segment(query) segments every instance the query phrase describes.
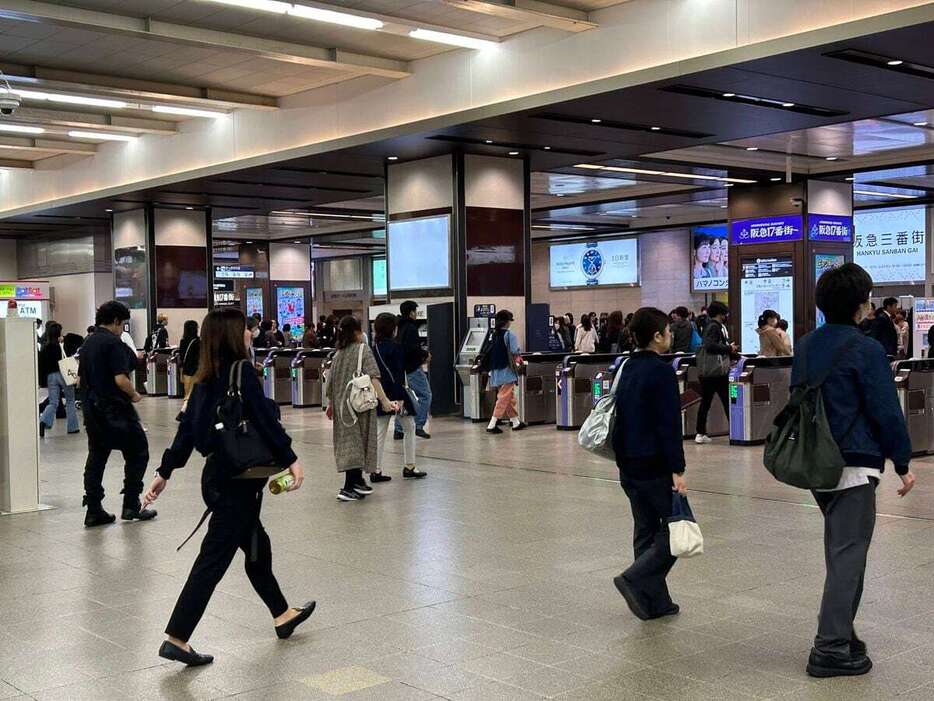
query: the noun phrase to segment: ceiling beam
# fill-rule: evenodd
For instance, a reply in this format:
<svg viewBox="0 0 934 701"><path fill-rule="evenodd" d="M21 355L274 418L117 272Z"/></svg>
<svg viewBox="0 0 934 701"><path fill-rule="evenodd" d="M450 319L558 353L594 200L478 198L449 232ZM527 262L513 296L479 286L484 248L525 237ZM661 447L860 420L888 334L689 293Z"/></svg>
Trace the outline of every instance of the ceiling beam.
<svg viewBox="0 0 934 701"><path fill-rule="evenodd" d="M441 0L445 4L466 11L500 17L508 20L533 22L539 25L572 32L580 32L598 28L598 24L590 21L588 13L563 6L537 0Z"/></svg>
<svg viewBox="0 0 934 701"><path fill-rule="evenodd" d="M77 93L133 100L157 101L161 103L174 103L217 110L241 108L258 109L277 109L277 99L273 97L216 89L105 75L86 73L42 66L13 64L0 62L0 66L12 85L35 90Z"/></svg>
<svg viewBox="0 0 934 701"><path fill-rule="evenodd" d="M0 0L0 18L5 19L41 23L90 31L168 41L174 43L217 50L235 51L276 61L322 68L359 75L375 75L388 78L404 78L410 75L405 62L358 54L339 53L334 49L324 48L159 21L155 20L69 7L33 0Z"/></svg>
<svg viewBox="0 0 934 701"><path fill-rule="evenodd" d="M68 154L90 155L96 153L96 144L78 142L64 141L42 138L25 138L0 135L0 149L18 150L28 152L43 152L53 154L70 153Z"/></svg>
<svg viewBox="0 0 934 701"><path fill-rule="evenodd" d="M13 159L8 159L0 158L0 169L11 169L15 168L20 169L32 169L34 164L30 161Z"/></svg>
<svg viewBox="0 0 934 701"><path fill-rule="evenodd" d="M64 130L75 129L79 130L88 129L99 131L133 134L145 133L169 135L176 133L176 123L170 121L87 112L69 109L53 109L29 107L20 107L12 117L4 117L4 122L52 127L58 127Z"/></svg>

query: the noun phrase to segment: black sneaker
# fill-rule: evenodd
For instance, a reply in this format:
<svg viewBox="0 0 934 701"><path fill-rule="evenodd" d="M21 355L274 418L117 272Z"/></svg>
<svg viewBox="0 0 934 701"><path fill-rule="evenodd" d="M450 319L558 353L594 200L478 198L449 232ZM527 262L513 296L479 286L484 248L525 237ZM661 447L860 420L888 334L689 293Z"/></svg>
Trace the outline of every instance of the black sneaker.
<svg viewBox="0 0 934 701"><path fill-rule="evenodd" d="M504 431L497 426L494 426L496 427L486 429L486 432L490 434L502 434L503 432Z"/></svg>
<svg viewBox="0 0 934 701"><path fill-rule="evenodd" d="M351 490L341 489L336 497L339 501L348 502L364 500L365 496L357 493L356 491Z"/></svg>
<svg viewBox="0 0 934 701"><path fill-rule="evenodd" d="M127 521L139 520L140 521L146 521L154 519L157 515L157 511L153 509L144 509L139 506L133 507L124 506L121 516L122 520Z"/></svg>
<svg viewBox="0 0 934 701"><path fill-rule="evenodd" d="M821 653L812 648L806 670L811 677L826 678L842 676L857 676L866 674L872 669L872 661L865 655L860 656L838 657Z"/></svg>
<svg viewBox="0 0 934 701"><path fill-rule="evenodd" d="M621 573L613 580L616 587L625 600L629 608L634 615L641 620L650 620L652 617L646 610L637 592L625 578Z"/></svg>
<svg viewBox="0 0 934 701"><path fill-rule="evenodd" d="M431 435L426 432L423 428L417 428L415 432L415 436L425 439L430 439Z"/></svg>
<svg viewBox="0 0 934 701"><path fill-rule="evenodd" d="M670 606L660 611L653 612L651 616L653 619L676 615L681 611L679 605L672 603Z"/></svg>
<svg viewBox="0 0 934 701"><path fill-rule="evenodd" d="M403 479L421 479L427 477L427 473L419 470L415 468L403 468Z"/></svg>
<svg viewBox="0 0 934 701"><path fill-rule="evenodd" d="M393 438L394 440L399 441L403 440L404 436L404 433L399 431L394 431Z"/></svg>
<svg viewBox="0 0 934 701"><path fill-rule="evenodd" d="M513 432L514 431L519 431L523 430L528 427L527 426L524 422L520 422L512 427Z"/></svg>
<svg viewBox="0 0 934 701"><path fill-rule="evenodd" d="M365 496L373 493L373 488L365 483L364 481L359 484L355 484L352 489L359 495Z"/></svg>
<svg viewBox="0 0 934 701"><path fill-rule="evenodd" d="M114 514L109 513L102 509L97 510L88 510L84 522L85 527L89 528L112 524L115 522L116 518Z"/></svg>
<svg viewBox="0 0 934 701"><path fill-rule="evenodd" d="M384 474L380 472L378 473L372 473L370 476L370 482L375 484L376 483L386 482L391 481L392 477Z"/></svg>

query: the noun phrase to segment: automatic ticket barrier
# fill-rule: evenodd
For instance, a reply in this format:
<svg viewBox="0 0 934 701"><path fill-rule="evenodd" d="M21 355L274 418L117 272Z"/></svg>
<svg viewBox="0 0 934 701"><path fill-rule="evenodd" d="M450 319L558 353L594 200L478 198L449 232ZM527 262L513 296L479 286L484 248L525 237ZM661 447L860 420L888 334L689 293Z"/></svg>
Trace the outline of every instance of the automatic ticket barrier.
<svg viewBox="0 0 934 701"><path fill-rule="evenodd" d="M567 355L555 371L556 387L556 426L558 430L574 430L579 429L590 413L593 407L593 383L598 373L605 371L619 358L621 354L583 354Z"/></svg>
<svg viewBox="0 0 934 701"><path fill-rule="evenodd" d="M934 453L934 359L908 359L895 362L893 366L898 397L907 422L913 455L920 455Z"/></svg>
<svg viewBox="0 0 934 701"><path fill-rule="evenodd" d="M166 396L168 393L168 365L170 357L177 349L174 347L166 347L168 348L156 349L148 354L146 359L147 369L145 385L147 394L151 396Z"/></svg>
<svg viewBox="0 0 934 701"><path fill-rule="evenodd" d="M268 352L263 363L263 384L265 395L278 404L289 404L292 400L292 387L291 364L298 351L290 348L275 348Z"/></svg>
<svg viewBox="0 0 934 701"><path fill-rule="evenodd" d="M729 385L730 409L730 444L735 445L756 445L764 443L776 417L787 404L790 396L790 381L793 356L776 357L741 357L731 371Z"/></svg>
<svg viewBox="0 0 934 701"><path fill-rule="evenodd" d="M300 349L295 355L291 363L291 396L292 406L296 408L322 406L323 384L322 366L332 352L330 349L310 350Z"/></svg>
<svg viewBox="0 0 934 701"><path fill-rule="evenodd" d="M521 355L524 362L518 367L518 379L517 396L519 420L529 425L555 423L556 417L556 390L555 377L557 369L561 367L563 360L569 355L565 352L549 353L541 352Z"/></svg>
<svg viewBox="0 0 934 701"><path fill-rule="evenodd" d="M686 355L680 357L675 368L680 392L683 398L691 391L698 396L702 394L699 375L696 363L696 355ZM719 399L715 397L708 412L707 435L713 437L729 435L729 418ZM683 438L688 439L695 438L699 402L693 402L682 411Z"/></svg>
<svg viewBox="0 0 934 701"><path fill-rule="evenodd" d="M169 357L167 361L167 396L171 398L184 398L185 390L182 378L183 363L181 355L179 350L175 350Z"/></svg>

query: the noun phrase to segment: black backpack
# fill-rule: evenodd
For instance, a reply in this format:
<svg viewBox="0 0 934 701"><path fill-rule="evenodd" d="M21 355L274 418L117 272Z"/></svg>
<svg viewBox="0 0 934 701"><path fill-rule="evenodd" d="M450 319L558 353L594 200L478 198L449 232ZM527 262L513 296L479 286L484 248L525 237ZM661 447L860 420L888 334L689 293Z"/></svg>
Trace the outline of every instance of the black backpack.
<svg viewBox="0 0 934 701"><path fill-rule="evenodd" d="M840 480L845 461L839 447L832 434L825 411L822 393L822 386L841 358L855 343L859 337L855 336L845 342L835 354L827 370L812 382L808 382L807 365L807 347L800 349L802 377L806 383L793 388L789 402L776 418L767 438L764 454L764 466L779 481L792 486L809 490L834 488ZM852 430L852 424L846 434Z"/></svg>
<svg viewBox="0 0 934 701"><path fill-rule="evenodd" d="M482 371L491 372L491 354L497 330L491 328L487 333L485 338L478 353L476 361Z"/></svg>

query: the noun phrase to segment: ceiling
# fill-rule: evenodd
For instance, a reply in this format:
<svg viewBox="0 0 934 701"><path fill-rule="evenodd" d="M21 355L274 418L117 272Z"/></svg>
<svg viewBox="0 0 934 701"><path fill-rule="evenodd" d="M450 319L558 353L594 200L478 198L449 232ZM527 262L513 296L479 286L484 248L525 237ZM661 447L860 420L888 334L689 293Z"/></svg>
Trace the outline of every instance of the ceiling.
<svg viewBox="0 0 934 701"><path fill-rule="evenodd" d="M455 126L337 151L80 204L0 221L0 235L15 235L19 226L75 229L77 217L106 220L105 209L129 209L145 202L210 208L219 231L234 238L259 237L281 239L342 235L383 226L369 216L383 210L383 174L389 156L405 161L458 151L528 159L532 170L533 237L612 232L722 220L729 186L749 181L760 183L811 176L855 180L857 207L871 207L934 201L934 80L917 66L934 66L933 26L920 25L794 52ZM886 63L894 59L916 68L907 73ZM358 220L328 215L356 213ZM308 214L266 215L291 210Z"/></svg>

